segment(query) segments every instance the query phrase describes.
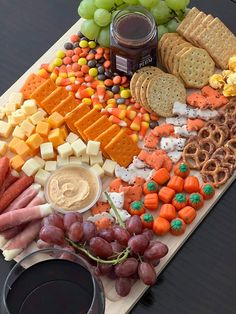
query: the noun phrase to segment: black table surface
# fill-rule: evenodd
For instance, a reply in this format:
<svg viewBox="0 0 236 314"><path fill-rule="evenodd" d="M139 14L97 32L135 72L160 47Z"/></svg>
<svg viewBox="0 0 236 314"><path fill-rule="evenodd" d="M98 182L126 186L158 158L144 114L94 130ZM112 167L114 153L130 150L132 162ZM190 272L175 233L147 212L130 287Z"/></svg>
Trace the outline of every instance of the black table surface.
<svg viewBox="0 0 236 314"><path fill-rule="evenodd" d="M215 207L169 264L159 277L156 284L147 291L131 312L135 314L156 313L171 314L236 314L236 192L236 182L227 191ZM80 1L70 0L0 0L0 94L10 87L36 60L78 20L77 7ZM208 13L220 17L231 30L236 34L236 5L234 0L191 0L191 6L196 6ZM0 260L0 292L7 275L14 263L5 262L1 255Z"/></svg>

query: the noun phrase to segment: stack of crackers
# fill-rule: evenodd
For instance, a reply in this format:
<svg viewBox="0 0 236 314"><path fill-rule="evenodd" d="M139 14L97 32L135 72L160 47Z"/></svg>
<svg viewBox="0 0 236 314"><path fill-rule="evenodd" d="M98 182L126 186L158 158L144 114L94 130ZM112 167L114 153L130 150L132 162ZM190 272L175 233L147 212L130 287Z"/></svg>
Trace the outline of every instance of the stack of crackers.
<svg viewBox="0 0 236 314"><path fill-rule="evenodd" d="M218 67L223 69L227 69L228 65L228 61L230 57L236 53L236 38L234 34L229 30L219 18L215 18L211 15L207 15L194 7L189 12L185 18L181 23L177 29L178 33L185 38L195 46L203 48L208 51L208 52L215 62Z"/></svg>
<svg viewBox="0 0 236 314"><path fill-rule="evenodd" d="M185 103L186 99L186 91L182 82L178 78L173 75L164 73L163 71L156 67L147 66L138 70L133 76L130 83L130 88L132 96L135 100L138 103L149 112L154 112L163 117L169 117L173 115L172 111L174 102L177 101Z"/></svg>
<svg viewBox="0 0 236 314"><path fill-rule="evenodd" d="M63 116L68 127L71 131L77 134L86 142L90 140L100 141L101 145L101 149L105 157L113 160L123 167L127 167L132 161L134 156L138 155L140 151L136 142L133 141L131 137L127 136L126 130L121 128L117 125L110 122L107 116L103 115L95 109L91 109L89 106L82 104L78 104L74 97L63 88L57 87L51 79L43 79L36 75L31 73L21 90L24 95L25 99L35 99L38 105L42 108L49 114L56 112L60 113Z"/></svg>
<svg viewBox="0 0 236 314"><path fill-rule="evenodd" d="M159 61L164 65L168 72L173 74L183 80L184 84L187 88L201 88L207 84L210 76L214 73L215 68L215 64L214 62L205 49L195 47L190 43L185 40L179 35L176 33L167 33L162 36L158 46L159 57Z"/></svg>

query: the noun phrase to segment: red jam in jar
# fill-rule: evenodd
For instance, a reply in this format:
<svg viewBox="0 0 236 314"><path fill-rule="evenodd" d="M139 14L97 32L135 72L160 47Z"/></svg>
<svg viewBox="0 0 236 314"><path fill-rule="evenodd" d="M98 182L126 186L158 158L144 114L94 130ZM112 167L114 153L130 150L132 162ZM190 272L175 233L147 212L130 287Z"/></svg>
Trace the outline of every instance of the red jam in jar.
<svg viewBox="0 0 236 314"><path fill-rule="evenodd" d="M141 7L129 7L117 12L114 16L111 25L110 39L111 57L111 70L115 73L125 74L130 76L137 70L142 67L149 65L156 66L157 60L157 31L154 19L150 13L145 9Z"/></svg>

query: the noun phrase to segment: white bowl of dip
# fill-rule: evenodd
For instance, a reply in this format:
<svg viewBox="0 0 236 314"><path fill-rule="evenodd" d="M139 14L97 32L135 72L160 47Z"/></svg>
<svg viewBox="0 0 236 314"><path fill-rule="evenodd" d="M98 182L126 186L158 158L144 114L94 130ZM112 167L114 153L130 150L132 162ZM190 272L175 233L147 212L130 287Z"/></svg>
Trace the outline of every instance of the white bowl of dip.
<svg viewBox="0 0 236 314"><path fill-rule="evenodd" d="M102 190L102 185L101 181L99 177L93 169L88 166L84 164L79 165L75 165L71 164L59 168L50 175L45 186L45 194L46 200L50 203L54 210L64 213L73 212L84 212L91 208L98 200L101 194Z"/></svg>

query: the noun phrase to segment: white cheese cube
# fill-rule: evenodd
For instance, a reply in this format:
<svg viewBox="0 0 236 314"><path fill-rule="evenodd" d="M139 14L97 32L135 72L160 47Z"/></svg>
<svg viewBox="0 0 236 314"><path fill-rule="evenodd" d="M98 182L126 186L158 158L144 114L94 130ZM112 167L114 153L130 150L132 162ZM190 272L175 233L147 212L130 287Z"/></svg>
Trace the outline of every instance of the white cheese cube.
<svg viewBox="0 0 236 314"><path fill-rule="evenodd" d="M25 120L26 116L24 112L22 111L24 110L19 109L12 113L12 116L11 116L13 120L16 125L19 124Z"/></svg>
<svg viewBox="0 0 236 314"><path fill-rule="evenodd" d="M37 104L35 100L34 99L30 99L25 101L24 102L22 106L22 108L25 114L27 115L31 115L37 112Z"/></svg>
<svg viewBox="0 0 236 314"><path fill-rule="evenodd" d="M3 109L1 110L3 111L7 114L6 115L10 114L15 111L16 111L17 107L16 104L12 103L7 103Z"/></svg>
<svg viewBox="0 0 236 314"><path fill-rule="evenodd" d="M100 142L96 141L93 141L89 140L87 144L86 154L87 153L89 155L93 156L97 156L99 152L100 146Z"/></svg>
<svg viewBox="0 0 236 314"><path fill-rule="evenodd" d="M105 175L109 176L113 176L114 174L115 168L117 164L115 161L108 159L106 159L104 163L102 168L103 168Z"/></svg>
<svg viewBox="0 0 236 314"><path fill-rule="evenodd" d="M69 163L69 157L63 158L59 155L57 157L57 166L60 167L66 165L70 164Z"/></svg>
<svg viewBox="0 0 236 314"><path fill-rule="evenodd" d="M26 175L31 176L35 174L40 168L40 167L39 163L32 158L30 158L30 159L26 161L22 168L22 170Z"/></svg>
<svg viewBox="0 0 236 314"><path fill-rule="evenodd" d="M69 163L72 164L81 165L82 160L81 157L77 157L73 156L69 158Z"/></svg>
<svg viewBox="0 0 236 314"><path fill-rule="evenodd" d="M16 105L16 108L20 108L20 107L22 104L24 100L24 97L22 93L18 92L13 92L9 97L9 104L13 104Z"/></svg>
<svg viewBox="0 0 236 314"><path fill-rule="evenodd" d="M3 141L0 141L0 156L4 156L6 154L8 147L7 143Z"/></svg>
<svg viewBox="0 0 236 314"><path fill-rule="evenodd" d="M46 183L50 175L50 173L49 172L42 169L41 169L36 173L35 178L35 182L41 185L41 186L45 186Z"/></svg>
<svg viewBox="0 0 236 314"><path fill-rule="evenodd" d="M71 144L74 142L79 139L78 135L72 132L70 132L67 137L66 139L66 143L67 142Z"/></svg>
<svg viewBox="0 0 236 314"><path fill-rule="evenodd" d="M28 137L34 132L35 128L35 126L31 123L26 120L24 120L21 125L21 129L25 134Z"/></svg>
<svg viewBox="0 0 236 314"><path fill-rule="evenodd" d="M57 168L57 162L55 161L47 161L46 160L44 169L47 171L52 172L56 170Z"/></svg>
<svg viewBox="0 0 236 314"><path fill-rule="evenodd" d="M7 122L13 126L14 127L18 125L18 122L17 124L13 116L12 115L8 115L10 116L7 116Z"/></svg>
<svg viewBox="0 0 236 314"><path fill-rule="evenodd" d="M37 112L30 116L30 118L31 122L35 125L37 125L37 123L43 120L44 120L44 115L42 111L37 111Z"/></svg>
<svg viewBox="0 0 236 314"><path fill-rule="evenodd" d="M16 126L12 134L13 137L16 137L21 139L24 140L26 139L26 136L24 132L21 128L22 127Z"/></svg>
<svg viewBox="0 0 236 314"><path fill-rule="evenodd" d="M1 120L4 119L5 115L5 113L2 107L0 109L0 118Z"/></svg>
<svg viewBox="0 0 236 314"><path fill-rule="evenodd" d="M84 164L85 163L89 164L90 158L88 157L90 156L85 153L84 152L81 156L81 160Z"/></svg>
<svg viewBox="0 0 236 314"><path fill-rule="evenodd" d="M86 151L86 146L84 142L80 139L77 140L71 144L71 146L75 156L79 157L81 155Z"/></svg>
<svg viewBox="0 0 236 314"><path fill-rule="evenodd" d="M39 167L42 168L45 166L45 161L41 158L39 156L36 156L32 158L37 162L39 162L37 163L41 166Z"/></svg>
<svg viewBox="0 0 236 314"><path fill-rule="evenodd" d="M104 175L104 171L99 164L96 164L91 167L91 168L96 172L98 176L103 177Z"/></svg>
<svg viewBox="0 0 236 314"><path fill-rule="evenodd" d="M99 164L101 167L103 164L103 159L102 154L100 151L97 156L90 155L90 165L92 166L96 164Z"/></svg>
<svg viewBox="0 0 236 314"><path fill-rule="evenodd" d="M73 153L73 151L70 144L66 142L66 143L63 144L58 146L57 149L57 150L59 154L62 158L66 158L72 155Z"/></svg>
<svg viewBox="0 0 236 314"><path fill-rule="evenodd" d="M9 123L4 121L0 121L0 136L6 138L8 138L10 135L13 129L13 126Z"/></svg>
<svg viewBox="0 0 236 314"><path fill-rule="evenodd" d="M47 143L43 143L40 145L40 149L41 157L45 160L46 160L50 159L54 157L54 153L53 146L51 142L45 142Z"/></svg>
<svg viewBox="0 0 236 314"><path fill-rule="evenodd" d="M47 112L41 108L38 108L38 111L40 111L44 118L47 116Z"/></svg>

